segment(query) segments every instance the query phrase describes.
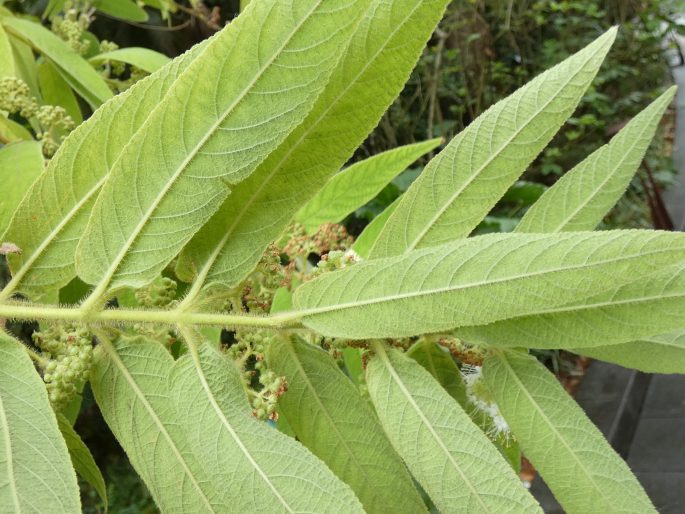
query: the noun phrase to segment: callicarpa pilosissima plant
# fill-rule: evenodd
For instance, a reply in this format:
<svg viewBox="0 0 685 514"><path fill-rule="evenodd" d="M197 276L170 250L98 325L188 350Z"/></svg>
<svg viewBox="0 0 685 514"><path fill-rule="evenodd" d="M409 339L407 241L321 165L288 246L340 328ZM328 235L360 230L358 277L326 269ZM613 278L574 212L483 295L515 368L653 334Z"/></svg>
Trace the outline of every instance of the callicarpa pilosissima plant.
<svg viewBox="0 0 685 514"><path fill-rule="evenodd" d="M30 344L4 332L0 339L0 500L4 512L80 512L75 469L105 497L102 478L72 425L87 380L103 416L163 512L445 512L541 512L515 472L522 453L535 465L567 512L655 512L634 475L549 372L527 350L560 348L653 372L685 372L685 235L637 230L592 232L628 185L674 92L666 91L607 144L571 170L528 211L514 233L468 237L569 117L595 76L616 35L615 28L490 109L444 147L402 197L353 240L337 222L375 196L394 175L442 142L433 141L402 147L340 170L399 92L449 1L445 0L254 0L230 26L102 105L64 140L45 170L16 204L1 238L11 277L0 294L1 319L40 323Z"/></svg>

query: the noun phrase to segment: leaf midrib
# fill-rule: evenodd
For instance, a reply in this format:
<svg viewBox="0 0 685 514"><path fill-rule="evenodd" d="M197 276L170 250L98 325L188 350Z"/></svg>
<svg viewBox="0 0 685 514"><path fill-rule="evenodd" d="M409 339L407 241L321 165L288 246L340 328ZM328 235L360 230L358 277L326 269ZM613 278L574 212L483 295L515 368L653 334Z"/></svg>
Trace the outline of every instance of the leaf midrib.
<svg viewBox="0 0 685 514"><path fill-rule="evenodd" d="M560 441L567 452L586 476L607 508L604 512L611 512L611 503L604 497L602 488L595 482L594 478L587 469L583 462L581 461L562 435L544 412L525 386L521 381L503 352L495 355L503 364L513 379L528 399L533 408L548 426L558 441Z"/></svg>
<svg viewBox="0 0 685 514"><path fill-rule="evenodd" d="M21 512L18 492L16 488L16 481L14 473L13 462L12 444L10 436L10 429L5 410L2 395L0 395L0 429L4 436L6 451L6 459L8 478L12 498L16 512Z"/></svg>
<svg viewBox="0 0 685 514"><path fill-rule="evenodd" d="M107 173L99 180L63 218L61 222L51 231L26 261L21 266L4 289L0 291L0 302L8 299L11 295L21 283L21 281L32 268L36 261L41 257L46 249L73 220L83 207L99 190L107 179L109 174Z"/></svg>
<svg viewBox="0 0 685 514"><path fill-rule="evenodd" d="M419 416L422 422L455 469L485 512L492 512L484 503L478 492L467 476L462 470L452 455L423 412L392 365L386 352L381 343L374 345L376 353L381 359L385 367L400 390L415 411Z"/></svg>
<svg viewBox="0 0 685 514"><path fill-rule="evenodd" d="M571 82L577 76L584 70L586 66L595 56L603 51L606 46L602 45L585 60L583 64L569 79L564 82L563 86L558 88L556 93L527 119L522 126L517 129L512 136L508 139L473 173L463 186L452 195L436 213L404 251L403 254L416 248L419 244L428 234L434 225L457 199L490 164L519 136L522 131L530 125L553 101L557 99L559 92L564 90Z"/></svg>
<svg viewBox="0 0 685 514"><path fill-rule="evenodd" d="M628 158L630 151L624 152L618 163L614 168L611 173L607 173L605 177L601 182L585 199L579 206L575 209L553 229L549 230L545 230L545 233L558 233L565 229L580 212L584 208L594 200L600 192L603 192L605 185L615 176L617 171L621 168ZM649 122L653 121L654 115L648 119L648 122L642 125L643 128L639 134L640 139L649 130ZM595 162L595 168L597 163Z"/></svg>
<svg viewBox="0 0 685 514"><path fill-rule="evenodd" d="M664 251L656 251L639 254L635 254L628 257L622 256L615 258L595 262L590 265L586 264L576 265L560 268L553 268L495 279L443 287L395 294L372 298L365 300L358 300L312 308L299 311L303 317L313 315L377 304L418 297L452 292L494 285L556 273L579 270L588 267L602 266L613 263L648 257L654 254L659 255ZM528 315L512 316L513 318L527 316ZM548 310L541 310L540 313L546 313ZM548 312L555 312L554 308Z"/></svg>
<svg viewBox="0 0 685 514"><path fill-rule="evenodd" d="M112 345L103 338L103 345L106 349L108 355L113 361L126 381L153 421L165 439L174 456L181 466L185 474L189 479L210 512L218 514L213 507L195 479L182 454L175 444L163 423L137 383L131 375L125 365Z"/></svg>
<svg viewBox="0 0 685 514"><path fill-rule="evenodd" d="M323 0L318 0L287 36L280 47L265 63L258 71L253 78L217 119L214 123L181 163L151 204L113 261L96 289L98 296L102 294L113 279L119 267L147 224L152 215L189 164L205 144L237 106L238 106L273 63L282 53L302 27L320 6ZM147 122L138 130L137 134L146 128ZM196 58L200 59L207 49ZM122 153L117 161L121 161ZM182 75L186 74L187 70Z"/></svg>
<svg viewBox="0 0 685 514"><path fill-rule="evenodd" d="M241 223L243 218L263 191L269 184L284 163L290 158L292 154L321 121L357 82L360 77L366 73L371 65L376 62L379 56L387 47L392 39L404 26L419 8L420 2L417 2L416 7L412 9L405 19L400 23L372 57L356 76L326 108L316 120L308 125L308 129L304 131L299 139L290 147L278 164L274 166L269 174L239 212L205 265L197 276L188 298L194 298L206 281L208 277L212 267L221 254L226 244L235 230ZM362 15L358 23L362 22L366 18Z"/></svg>
<svg viewBox="0 0 685 514"><path fill-rule="evenodd" d="M358 460L356 455L352 450L348 442L331 416L329 411L323 403L316 389L309 379L302 365L298 355L291 340L280 342L285 345L288 351L292 356L294 362L306 386L310 391L319 406L320 410L328 420L330 425L333 429L338 440L342 442L346 452L350 456L356 467L369 481L368 483L372 483L372 479L367 470Z"/></svg>
<svg viewBox="0 0 685 514"><path fill-rule="evenodd" d="M285 500L267 475L249 451L233 428L217 401L205 377L197 347L193 341L188 348L192 358L193 367L196 371L202 387L215 413L221 424L227 431L249 463L267 485L274 495L289 513L294 514L295 512ZM193 337L188 340L194 341L197 338ZM187 329L182 330L187 333Z"/></svg>

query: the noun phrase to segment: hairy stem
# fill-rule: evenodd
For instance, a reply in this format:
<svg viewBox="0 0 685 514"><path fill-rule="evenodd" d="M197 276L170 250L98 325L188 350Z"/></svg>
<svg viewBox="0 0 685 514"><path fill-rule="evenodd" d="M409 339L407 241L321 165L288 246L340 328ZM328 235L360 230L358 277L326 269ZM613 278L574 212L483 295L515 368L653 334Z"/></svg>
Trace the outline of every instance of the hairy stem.
<svg viewBox="0 0 685 514"><path fill-rule="evenodd" d="M174 310L148 310L108 309L99 311L85 310L81 308L69 308L54 306L48 306L17 302L15 303L0 304L0 318L26 320L45 320L78 321L90 323L152 323L173 325L220 326L227 327L284 329L301 328L300 313L286 312L263 317L245 315L214 313L205 313Z"/></svg>

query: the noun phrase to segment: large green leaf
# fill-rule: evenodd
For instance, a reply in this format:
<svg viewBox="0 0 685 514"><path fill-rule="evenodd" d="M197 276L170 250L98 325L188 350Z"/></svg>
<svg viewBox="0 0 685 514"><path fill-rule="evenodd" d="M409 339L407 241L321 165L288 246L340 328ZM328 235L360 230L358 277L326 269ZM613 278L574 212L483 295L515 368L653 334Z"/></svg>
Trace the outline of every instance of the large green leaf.
<svg viewBox="0 0 685 514"><path fill-rule="evenodd" d="M561 178L554 186L547 190L537 202L528 210L517 227L516 232L542 233L593 230L624 193L641 162L655 132L662 114L673 98L676 88L672 87L634 118L608 143L593 153Z"/></svg>
<svg viewBox="0 0 685 514"><path fill-rule="evenodd" d="M522 353L504 351L487 358L483 367L485 381L526 456L540 473L566 512L584 514L591 512L616 512L641 514L656 511L628 467L614 451L601 433L563 389L556 378L533 357Z"/></svg>
<svg viewBox="0 0 685 514"><path fill-rule="evenodd" d="M132 0L93 0L92 4L98 11L123 20L139 22L144 22L148 21L148 15L146 11L135 2Z"/></svg>
<svg viewBox="0 0 685 514"><path fill-rule="evenodd" d="M368 390L386 433L414 476L426 491L439 510L444 513L521 513L542 512L537 503L523 487L519 479L497 450L452 397L445 391L421 365L393 349L386 349L378 342L374 347L376 354L368 364L367 373Z"/></svg>
<svg viewBox="0 0 685 514"><path fill-rule="evenodd" d="M93 299L102 296L107 290L125 286L140 286L152 281L221 205L233 187L248 176L304 118L324 86L368 0L348 0L342 4L328 0L304 0L292 1L264 0L253 4L214 39L171 87L167 96L149 115L137 134L129 142L117 161L94 207L88 224L77 249L76 262L78 274L86 283L98 284Z"/></svg>
<svg viewBox="0 0 685 514"><path fill-rule="evenodd" d="M96 108L113 96L111 91L102 77L79 55L57 36L39 24L23 19L6 17L1 20L6 30L32 45L35 49L46 56L58 67L64 78L79 95L90 104L91 108Z"/></svg>
<svg viewBox="0 0 685 514"><path fill-rule="evenodd" d="M307 343L285 339L273 342L267 349L267 362L270 369L287 379L288 391L279 401L279 414L284 414L298 439L329 466L336 475L353 489L362 503L366 512L382 514L393 512L411 513L427 511L403 463L390 444L367 400L361 396L358 389L341 371L327 353Z"/></svg>
<svg viewBox="0 0 685 514"><path fill-rule="evenodd" d="M607 346L599 346L571 350L582 355L650 373L676 373L685 374L685 329L680 329L673 332L643 338L643 339L626 343Z"/></svg>
<svg viewBox="0 0 685 514"><path fill-rule="evenodd" d="M126 452L129 460L137 472L142 477L160 509L164 512L188 513L223 513L228 506L221 500L221 492L217 489L197 456L190 452L183 429L185 417L177 418L170 396L168 376L174 362L169 352L157 342L139 337L135 338L122 338L110 345L106 343L98 347L91 376L91 383L96 400L108 425Z"/></svg>
<svg viewBox="0 0 685 514"><path fill-rule="evenodd" d="M388 219L397 207L399 204L401 197L399 197L388 206L368 224L354 242L352 249L362 258L368 258L370 251Z"/></svg>
<svg viewBox="0 0 685 514"><path fill-rule="evenodd" d="M584 49L536 78L509 97L495 104L452 140L449 144L424 170L422 174L405 193L398 207L385 225L371 252L372 258L396 255L413 249L437 245L467 236L477 225L546 145L573 111L596 74L617 33L614 27Z"/></svg>
<svg viewBox="0 0 685 514"><path fill-rule="evenodd" d="M9 514L43 513L47 510L68 514L76 514L81 512L78 487L75 473L71 465L67 447L59 432L56 418L48 399L45 387L26 352L19 343L0 330L0 511Z"/></svg>
<svg viewBox="0 0 685 514"><path fill-rule="evenodd" d="M428 39L444 10L448 0L373 0L326 88L307 118L259 168L250 178L236 187L229 200L183 251L177 270L178 275L189 281L195 277L195 284L190 299L204 285L221 285L229 287L237 284L255 267L267 245L278 238L296 212L349 158L357 147L375 126L385 110L401 90Z"/></svg>
<svg viewBox="0 0 685 514"><path fill-rule="evenodd" d="M72 426L72 423L60 412L57 416L58 426L67 446L73 467L78 475L94 488L104 505L105 511L108 509L108 502L106 485L103 477L89 449Z"/></svg>
<svg viewBox="0 0 685 514"><path fill-rule="evenodd" d="M532 340L564 345L566 340L557 343L561 333L549 339L548 314L555 313L561 318L568 336L575 336L583 330L606 331L619 338L632 331L638 337L647 330L666 330L680 328L685 324L685 276L682 272L685 234L633 230L596 233L592 232L553 234L493 234L457 241L447 245L414 251L398 257L370 260L320 277L299 287L294 294L294 306L301 311L304 325L328 336L348 338L402 337L479 325L472 330L462 328L470 337L485 334L490 343L527 345ZM498 321L528 315L525 335L517 329L518 320L501 322L509 330L490 330ZM602 344L591 336L579 346Z"/></svg>
<svg viewBox="0 0 685 514"><path fill-rule="evenodd" d="M303 224L307 230L311 232L324 223L339 222L352 212L361 207L371 200L395 177L424 154L434 149L441 144L442 139L438 138L432 140L400 147L384 152L353 164L332 177L321 190L302 207L295 216L295 220Z"/></svg>
<svg viewBox="0 0 685 514"><path fill-rule="evenodd" d="M193 454L211 470L214 478L224 485L226 496L232 500L224 512L244 513L249 512L343 512L348 513L363 512L362 507L348 486L342 482L320 461L298 442L253 417L237 367L227 357L208 345L203 345L195 355L189 354L176 361L168 378L178 419L182 419Z"/></svg>
<svg viewBox="0 0 685 514"><path fill-rule="evenodd" d="M682 328L685 323L683 319L683 301L685 293L685 270L681 251L680 264L652 272L649 268L639 267L635 269L635 279L628 284L612 286L606 281L595 282L595 291L583 300L570 302L564 305L547 307L535 315L518 316L486 325L460 328L457 334L462 338L474 342L534 348L582 348L625 343L638 339Z"/></svg>
<svg viewBox="0 0 685 514"><path fill-rule="evenodd" d="M13 277L11 281L0 294L0 300L7 298L16 292L22 292L35 299L46 293L55 291L69 283L75 277L74 256L77 243L86 225L93 203L113 164L128 141L138 129L154 107L166 94L171 84L204 47L204 42L178 58L155 74L140 81L128 90L109 101L90 118L74 130L51 160L46 171L33 186L18 208L16 216L3 239L16 243L22 250L22 254L10 256L8 260Z"/></svg>
<svg viewBox="0 0 685 514"><path fill-rule="evenodd" d="M465 384L460 371L453 358L449 353L432 341L419 341L410 348L407 355L415 360L424 367L445 390L464 407L467 403Z"/></svg>
<svg viewBox="0 0 685 514"><path fill-rule="evenodd" d="M64 108L74 121L76 125L82 124L83 118L76 96L71 88L58 71L54 64L50 60L45 60L38 65L38 80L44 104L60 106Z"/></svg>
<svg viewBox="0 0 685 514"><path fill-rule="evenodd" d="M14 76L15 72L14 60L12 50L9 39L2 25L0 23L0 78L10 76Z"/></svg>
<svg viewBox="0 0 685 514"><path fill-rule="evenodd" d="M127 47L95 55L88 60L94 63L99 63L111 60L130 64L150 73L154 72L161 68L169 62L169 58L160 53L147 48L135 47Z"/></svg>
<svg viewBox="0 0 685 514"><path fill-rule="evenodd" d="M33 141L19 141L0 148L0 182L3 186L3 191L0 197L0 235L4 232L7 227L14 212L31 185L44 170L44 159L40 143Z"/></svg>
<svg viewBox="0 0 685 514"><path fill-rule="evenodd" d="M33 137L29 131L21 125L9 119L2 113L0 113L0 141L4 144L23 140L28 141L33 140Z"/></svg>

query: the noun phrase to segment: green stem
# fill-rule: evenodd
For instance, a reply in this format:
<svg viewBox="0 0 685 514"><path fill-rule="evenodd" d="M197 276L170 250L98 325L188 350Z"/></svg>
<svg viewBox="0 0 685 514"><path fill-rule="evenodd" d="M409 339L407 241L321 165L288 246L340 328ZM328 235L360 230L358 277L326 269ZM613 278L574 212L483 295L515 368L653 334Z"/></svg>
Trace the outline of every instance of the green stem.
<svg viewBox="0 0 685 514"><path fill-rule="evenodd" d="M172 325L221 326L226 327L283 329L302 328L300 321L300 313L285 312L263 317L245 315L191 312L175 310L143 310L109 309L98 311L21 303L0 304L0 319L80 321L90 323L154 323Z"/></svg>

